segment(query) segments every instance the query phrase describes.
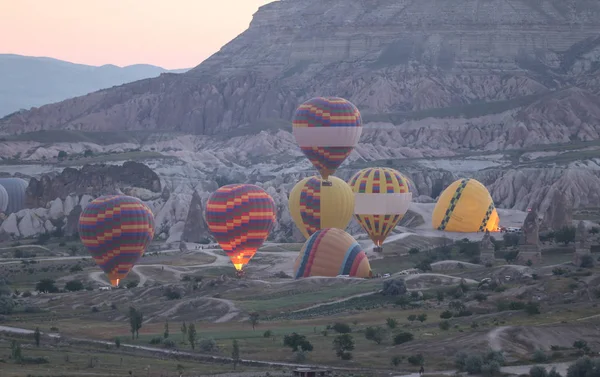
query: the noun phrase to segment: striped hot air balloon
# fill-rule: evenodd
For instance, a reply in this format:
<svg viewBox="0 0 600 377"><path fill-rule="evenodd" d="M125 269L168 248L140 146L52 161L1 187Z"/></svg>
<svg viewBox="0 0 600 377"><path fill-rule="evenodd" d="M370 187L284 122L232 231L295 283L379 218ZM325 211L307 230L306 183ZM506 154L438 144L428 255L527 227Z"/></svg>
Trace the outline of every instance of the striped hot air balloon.
<svg viewBox="0 0 600 377"><path fill-rule="evenodd" d="M290 193L288 202L290 213L297 227L306 239L318 230L325 228L334 228L345 229L351 220L354 208L354 198L351 187L344 181L334 176L330 177L329 186L315 175L304 179L297 183Z"/></svg>
<svg viewBox="0 0 600 377"><path fill-rule="evenodd" d="M412 197L412 193L410 193L408 179L396 170L389 168L367 168L356 173L349 181L355 196L355 204L354 213L356 218L376 246L380 248L384 241L408 210Z"/></svg>
<svg viewBox="0 0 600 377"><path fill-rule="evenodd" d="M28 186L28 182L26 180L19 178L0 178L0 184L6 191L8 195L8 204L5 213L8 214L15 213L25 208L26 206L25 200L26 196L26 190Z"/></svg>
<svg viewBox="0 0 600 377"><path fill-rule="evenodd" d="M271 196L260 187L249 184L233 184L221 187L210 196L206 208L205 218L210 231L221 247L229 257L237 271L242 271L243 267L248 263L267 238L275 222L276 216L276 206Z"/></svg>
<svg viewBox="0 0 600 377"><path fill-rule="evenodd" d="M357 277L366 278L372 275L371 268L367 256L358 243L353 237L341 229L333 228L327 228L315 232L304 244L295 262L294 269L294 274L296 279L306 277L316 276L331 277L335 277L339 275L347 275L351 277Z"/></svg>
<svg viewBox="0 0 600 377"><path fill-rule="evenodd" d="M466 233L483 232L487 231L494 232L498 231L498 228L500 219L493 200L489 192L485 186L477 180L465 178L454 182L442 192L436 203L432 216L432 225L434 229L450 232L462 232Z"/></svg>
<svg viewBox="0 0 600 377"><path fill-rule="evenodd" d="M0 213L5 213L8 207L9 200L9 196L8 193L5 188L1 185L0 186Z"/></svg>
<svg viewBox="0 0 600 377"><path fill-rule="evenodd" d="M350 154L358 142L362 132L362 119L359 110L350 102L344 99L335 97L318 97L305 102L297 108L293 120L293 133L298 144L303 152L319 172L323 179L327 180L337 169Z"/></svg>
<svg viewBox="0 0 600 377"><path fill-rule="evenodd" d="M154 217L150 208L137 198L121 195L111 195L97 198L88 204L80 215L78 229L81 240L88 249L98 265L108 276L111 285L118 286L120 280L124 279L142 255L153 239L155 230Z"/></svg>

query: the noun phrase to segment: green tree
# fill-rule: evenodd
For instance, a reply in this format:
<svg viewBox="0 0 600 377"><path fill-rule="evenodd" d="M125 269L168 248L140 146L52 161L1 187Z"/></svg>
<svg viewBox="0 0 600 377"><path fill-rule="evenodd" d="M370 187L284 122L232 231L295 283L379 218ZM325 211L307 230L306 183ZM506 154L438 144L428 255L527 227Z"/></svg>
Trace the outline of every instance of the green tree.
<svg viewBox="0 0 600 377"><path fill-rule="evenodd" d="M427 314L423 313L417 316L417 318L421 323L427 320Z"/></svg>
<svg viewBox="0 0 600 377"><path fill-rule="evenodd" d="M385 331L382 327L378 326L376 327L372 327L370 326L365 329L365 339L373 341L378 344L382 344L381 343L385 337L386 332Z"/></svg>
<svg viewBox="0 0 600 377"><path fill-rule="evenodd" d="M418 317L414 314L412 314L408 316L407 319L411 322L415 321L417 318Z"/></svg>
<svg viewBox="0 0 600 377"><path fill-rule="evenodd" d="M397 327L398 321L396 319L392 318L387 318L386 321L387 326L391 329L395 329Z"/></svg>
<svg viewBox="0 0 600 377"><path fill-rule="evenodd" d="M333 341L333 347L336 352L336 356L343 360L352 360L352 355L351 351L355 349L355 344L352 335L345 333L347 334L342 334L335 337Z"/></svg>
<svg viewBox="0 0 600 377"><path fill-rule="evenodd" d="M55 281L51 279L41 279L36 285L36 289L38 292L45 293L55 293L59 291L55 284Z"/></svg>
<svg viewBox="0 0 600 377"><path fill-rule="evenodd" d="M78 280L70 280L72 281L68 281L65 285L65 290L68 291L80 291L84 289L84 286L82 282Z"/></svg>
<svg viewBox="0 0 600 377"><path fill-rule="evenodd" d="M166 319L165 322L164 327L164 331L163 335L164 339L167 339L169 336L169 326L168 319Z"/></svg>
<svg viewBox="0 0 600 377"><path fill-rule="evenodd" d="M256 312L254 312L249 315L249 320L252 326L253 330L255 330L255 326L259 323L259 314Z"/></svg>
<svg viewBox="0 0 600 377"><path fill-rule="evenodd" d="M572 226L564 226L559 230L554 233L554 236L555 242L560 243L564 243L562 244L567 245L572 242L575 241L576 233L576 228Z"/></svg>
<svg viewBox="0 0 600 377"><path fill-rule="evenodd" d="M185 344L187 336L187 327L185 321L184 321L181 326L180 330L182 335L182 343L184 343Z"/></svg>
<svg viewBox="0 0 600 377"><path fill-rule="evenodd" d="M121 341L119 337L116 337L115 340L115 345L117 349L119 349L121 344Z"/></svg>
<svg viewBox="0 0 600 377"><path fill-rule="evenodd" d="M283 345L291 348L293 352L297 352L298 350L305 351L312 351L313 347L311 343L306 339L306 337L295 332L292 333L292 334L284 336Z"/></svg>
<svg viewBox="0 0 600 377"><path fill-rule="evenodd" d="M394 344L396 345L405 343L413 340L414 339L414 335L412 333L408 332L400 332L402 333L398 333L394 338Z"/></svg>
<svg viewBox="0 0 600 377"><path fill-rule="evenodd" d="M235 338L233 341L232 348L232 358L234 366L234 369L236 369L238 362L239 364L240 356L240 350L238 342Z"/></svg>
<svg viewBox="0 0 600 377"><path fill-rule="evenodd" d="M192 323L193 324L189 324L187 331L188 339L193 350L194 348L195 350L195 346L197 334L196 329L194 324Z"/></svg>
<svg viewBox="0 0 600 377"><path fill-rule="evenodd" d="M40 345L41 333L39 327L36 327L35 331L34 332L34 340L37 347L41 346Z"/></svg>
<svg viewBox="0 0 600 377"><path fill-rule="evenodd" d="M132 335L132 339L137 338L139 338L139 331L142 327L143 323L143 313L135 308L134 307L130 307L129 311L129 315L130 331Z"/></svg>
<svg viewBox="0 0 600 377"><path fill-rule="evenodd" d="M20 345L16 340L12 340L11 345L11 357L15 362L20 363L21 363L23 358L22 354L22 350Z"/></svg>

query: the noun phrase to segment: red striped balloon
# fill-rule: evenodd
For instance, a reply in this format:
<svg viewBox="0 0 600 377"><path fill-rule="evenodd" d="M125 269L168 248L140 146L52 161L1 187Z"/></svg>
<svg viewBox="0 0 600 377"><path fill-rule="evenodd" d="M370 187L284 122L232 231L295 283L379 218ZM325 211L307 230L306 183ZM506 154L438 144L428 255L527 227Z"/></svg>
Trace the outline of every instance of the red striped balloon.
<svg viewBox="0 0 600 377"><path fill-rule="evenodd" d="M240 271L251 259L267 238L275 222L276 216L275 204L271 196L260 187L249 184L232 184L220 188L210 196L207 204L205 218L211 233L231 260L236 270Z"/></svg>

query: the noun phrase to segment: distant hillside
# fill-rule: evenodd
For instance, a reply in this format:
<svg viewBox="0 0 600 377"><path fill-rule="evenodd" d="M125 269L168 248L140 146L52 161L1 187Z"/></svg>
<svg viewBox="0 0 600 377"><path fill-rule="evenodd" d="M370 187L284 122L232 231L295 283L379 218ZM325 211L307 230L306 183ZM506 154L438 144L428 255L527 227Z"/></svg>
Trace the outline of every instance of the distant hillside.
<svg viewBox="0 0 600 377"><path fill-rule="evenodd" d="M123 68L112 65L105 65L98 67L72 63L55 59L42 57L33 57L9 54L0 54L0 117L21 110L61 101L66 99L83 95L102 89L147 78L158 77L162 72L181 73L188 70L184 69L170 71L160 67L141 64L128 66Z"/></svg>

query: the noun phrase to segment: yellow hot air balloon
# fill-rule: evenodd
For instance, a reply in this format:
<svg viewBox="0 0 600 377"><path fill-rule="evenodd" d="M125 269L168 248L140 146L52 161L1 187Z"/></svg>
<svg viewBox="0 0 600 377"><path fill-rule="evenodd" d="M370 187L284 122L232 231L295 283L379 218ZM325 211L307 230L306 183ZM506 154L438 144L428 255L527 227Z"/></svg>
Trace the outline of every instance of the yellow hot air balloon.
<svg viewBox="0 0 600 377"><path fill-rule="evenodd" d="M381 246L389 234L406 213L412 199L407 178L397 171L390 168L367 168L356 173L349 181L355 196L355 207L354 214L358 221L377 247L377 251L381 251Z"/></svg>
<svg viewBox="0 0 600 377"><path fill-rule="evenodd" d="M324 228L334 228L345 229L351 220L354 209L354 196L352 190L348 184L341 179L334 176L329 176L329 182L325 182L315 175L304 179L297 183L290 193L289 198L289 209L293 220L300 231L307 238L317 231Z"/></svg>
<svg viewBox="0 0 600 377"><path fill-rule="evenodd" d="M371 269L368 258L356 240L350 235L344 231L336 228L327 228L315 232L304 244L295 262L294 273L296 279L306 277L314 276L335 277L339 275L347 275L353 277L357 277L366 278L372 275Z"/></svg>
<svg viewBox="0 0 600 377"><path fill-rule="evenodd" d="M452 232L462 232L466 233L491 231L489 232L494 232L498 231L499 217L492 198L486 187L476 180L467 178L456 181L443 191L438 200L434 209L432 219L432 225L434 229Z"/></svg>

